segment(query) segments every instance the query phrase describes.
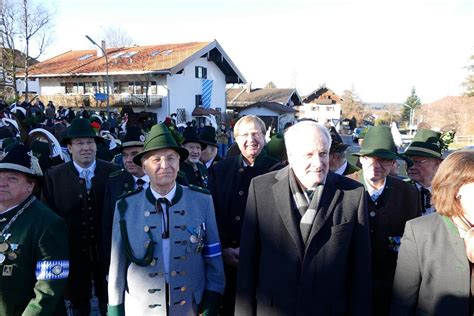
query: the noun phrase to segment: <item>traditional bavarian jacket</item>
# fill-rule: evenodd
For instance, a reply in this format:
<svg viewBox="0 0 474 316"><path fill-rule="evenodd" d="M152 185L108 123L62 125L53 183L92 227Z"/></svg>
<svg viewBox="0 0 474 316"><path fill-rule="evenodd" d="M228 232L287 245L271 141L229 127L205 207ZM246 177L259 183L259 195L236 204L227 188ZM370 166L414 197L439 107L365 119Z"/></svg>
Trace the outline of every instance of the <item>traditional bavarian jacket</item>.
<svg viewBox="0 0 474 316"><path fill-rule="evenodd" d="M69 271L69 251L66 225L63 219L56 215L42 203L36 199L29 205L25 205L35 198L31 196L18 206L0 215L0 232L10 223L0 240L1 251L0 256L0 315L14 316L19 315L53 315L60 312L65 312L65 306L61 298L65 288ZM21 209L26 206L20 215ZM16 216L16 220L11 220Z"/></svg>
<svg viewBox="0 0 474 316"><path fill-rule="evenodd" d="M212 199L210 195L203 193L201 188L185 187L176 184L176 193L169 208L168 214L170 251L168 268L169 272L166 277L163 250L163 213L157 206L157 202L150 189L135 191L121 198L116 204L112 234L111 262L109 272L108 292L109 296L109 315L167 315L167 307L169 315L195 315L205 292L209 292L222 294L225 286L225 279L219 238L216 224Z"/></svg>

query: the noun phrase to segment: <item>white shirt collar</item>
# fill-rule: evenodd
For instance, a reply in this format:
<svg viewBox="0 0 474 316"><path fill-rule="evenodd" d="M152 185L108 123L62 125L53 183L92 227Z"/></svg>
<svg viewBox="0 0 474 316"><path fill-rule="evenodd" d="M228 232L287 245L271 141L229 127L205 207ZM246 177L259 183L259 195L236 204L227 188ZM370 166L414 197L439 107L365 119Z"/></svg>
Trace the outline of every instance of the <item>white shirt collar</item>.
<svg viewBox="0 0 474 316"><path fill-rule="evenodd" d="M145 183L143 186L143 188L147 188L149 184L150 180L148 175L145 174L144 176L140 178L133 175L132 176L134 180L135 186L138 179L141 179L146 182Z"/></svg>
<svg viewBox="0 0 474 316"><path fill-rule="evenodd" d="M74 166L79 173L80 177L82 174L83 170L89 170L93 175L96 168L96 160L94 160L94 161L88 168L84 168L80 166L73 160L73 162Z"/></svg>
<svg viewBox="0 0 474 316"><path fill-rule="evenodd" d="M344 172L346 168L348 163L346 159L343 164L338 169L334 171L336 174L343 175Z"/></svg>
<svg viewBox="0 0 474 316"><path fill-rule="evenodd" d="M381 195L385 187L386 183L386 178L384 178L384 180L383 184L380 189L375 189L370 185L368 181L364 179L365 183L366 181L366 187L367 191L371 197L372 196L376 193L379 197Z"/></svg>
<svg viewBox="0 0 474 316"><path fill-rule="evenodd" d="M154 190L150 185L150 189L152 193L155 198L156 199L163 198L163 197L167 199L170 203L175 196L177 187L175 182L174 186L170 192L164 196L160 195L158 192L154 191Z"/></svg>

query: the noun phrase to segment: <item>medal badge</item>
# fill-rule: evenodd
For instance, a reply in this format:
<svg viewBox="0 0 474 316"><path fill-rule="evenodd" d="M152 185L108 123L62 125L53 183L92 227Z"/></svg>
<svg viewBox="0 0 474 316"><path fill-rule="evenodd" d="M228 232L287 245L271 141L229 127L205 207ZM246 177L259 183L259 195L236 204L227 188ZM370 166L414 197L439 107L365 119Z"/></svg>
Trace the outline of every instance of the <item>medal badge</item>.
<svg viewBox="0 0 474 316"><path fill-rule="evenodd" d="M5 265L3 268L2 276L11 276L12 274L13 269L13 265Z"/></svg>
<svg viewBox="0 0 474 316"><path fill-rule="evenodd" d="M5 241L3 242L1 242L0 245L0 253L4 253L8 251L10 249L10 245Z"/></svg>
<svg viewBox="0 0 474 316"><path fill-rule="evenodd" d="M5 262L6 256L4 254L0 254L0 264L3 264L4 260Z"/></svg>

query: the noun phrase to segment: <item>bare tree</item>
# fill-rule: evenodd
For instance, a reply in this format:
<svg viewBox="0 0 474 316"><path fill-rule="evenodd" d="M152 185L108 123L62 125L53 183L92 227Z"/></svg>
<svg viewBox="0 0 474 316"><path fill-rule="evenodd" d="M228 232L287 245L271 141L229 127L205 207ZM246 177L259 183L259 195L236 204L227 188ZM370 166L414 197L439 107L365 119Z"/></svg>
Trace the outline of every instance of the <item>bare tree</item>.
<svg viewBox="0 0 474 316"><path fill-rule="evenodd" d="M24 54L26 55L25 62L25 101L28 101L29 58L30 58L32 40L37 42L37 53L33 59L38 59L44 52L45 48L49 45L51 38L49 36L52 25L51 20L53 14L40 4L32 4L27 1L29 0L23 0L22 7L22 15L20 20L21 24L20 35L25 41L25 47Z"/></svg>
<svg viewBox="0 0 474 316"><path fill-rule="evenodd" d="M112 25L107 27L103 29L101 37L104 38L108 46L113 48L122 47L133 46L134 42L132 38L125 29L121 28L120 26Z"/></svg>
<svg viewBox="0 0 474 316"><path fill-rule="evenodd" d="M1 14L0 27L3 45L2 49L5 59L4 64L6 64L11 75L13 88L17 91L16 82L18 67L23 66L25 75L24 77L25 83L25 101L28 101L28 90L29 68L33 62L43 54L46 48L50 43L52 31L52 21L53 13L46 8L43 3L34 3L27 0L4 0ZM17 60L18 56L23 59L21 66L19 65ZM19 50L17 48L20 43L25 46Z"/></svg>

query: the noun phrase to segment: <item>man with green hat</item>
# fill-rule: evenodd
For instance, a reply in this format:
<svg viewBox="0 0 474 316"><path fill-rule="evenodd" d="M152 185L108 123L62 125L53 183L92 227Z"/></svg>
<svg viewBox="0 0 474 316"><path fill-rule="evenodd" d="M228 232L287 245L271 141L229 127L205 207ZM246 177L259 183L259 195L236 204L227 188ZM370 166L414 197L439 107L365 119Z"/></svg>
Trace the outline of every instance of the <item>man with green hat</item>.
<svg viewBox="0 0 474 316"><path fill-rule="evenodd" d="M441 133L427 129L422 129L417 131L412 141L403 154L411 160L411 166L409 166L407 172L410 179L414 181L420 195L420 199L422 206L422 215L426 215L435 211L434 207L431 204L431 182L442 160L442 155L441 150L442 146L441 139Z"/></svg>
<svg viewBox="0 0 474 316"><path fill-rule="evenodd" d="M180 169L184 174L188 184L197 186L203 188L207 188L208 180L207 168L204 164L200 162L201 152L207 148L207 144L200 139L197 132L196 128L192 126L187 126L183 133L184 138L182 146L186 149L189 153L188 157L180 163Z"/></svg>
<svg viewBox="0 0 474 316"><path fill-rule="evenodd" d="M360 181L365 187L367 194L372 255L373 303L373 315L388 315L391 297L391 293L401 235L403 235L405 222L420 215L420 211L418 194L414 186L394 177L389 176L390 171L399 157L389 126L375 126L368 129L359 153L353 154L359 157L363 169L347 177Z"/></svg>
<svg viewBox="0 0 474 316"><path fill-rule="evenodd" d="M218 154L218 145L216 141L216 129L212 126L204 126L199 136L200 138L207 146L201 153L200 161L205 165L208 170L214 164L222 160L222 159Z"/></svg>
<svg viewBox="0 0 474 316"><path fill-rule="evenodd" d="M0 315L16 316L23 315L60 315L66 312L62 297L67 281L69 270L69 248L67 236L66 222L37 199L34 195L42 176L42 172L38 160L28 148L20 143L13 146L0 163Z"/></svg>
<svg viewBox="0 0 474 316"><path fill-rule="evenodd" d="M65 219L69 229L69 242L71 247L70 272L65 297L68 302L69 312L73 315L90 315L90 301L94 287L95 294L99 300L100 313L104 316L106 312L107 293L105 277L106 273L103 268L101 256L99 252L102 209L104 201L105 184L110 174L119 169L119 166L96 158L97 143L102 141L101 137L97 136L92 128L88 119L80 118L73 120L66 135L62 140L62 144L66 144L68 149L72 156L72 161L54 167L47 171L44 178L44 189L42 193L42 199L52 210Z"/></svg>
<svg viewBox="0 0 474 316"><path fill-rule="evenodd" d="M116 204L112 234L111 260L108 282L109 304L109 316L120 315L196 315L200 313L207 315L217 315L220 298L224 290L225 282L221 249L212 200L207 190L194 186L187 187L177 184L176 180L180 166L180 160L187 159L188 151L178 145L167 127L163 123L153 126L145 141L143 151L134 157L134 162L141 166L150 179L150 187L139 189L121 197Z"/></svg>

